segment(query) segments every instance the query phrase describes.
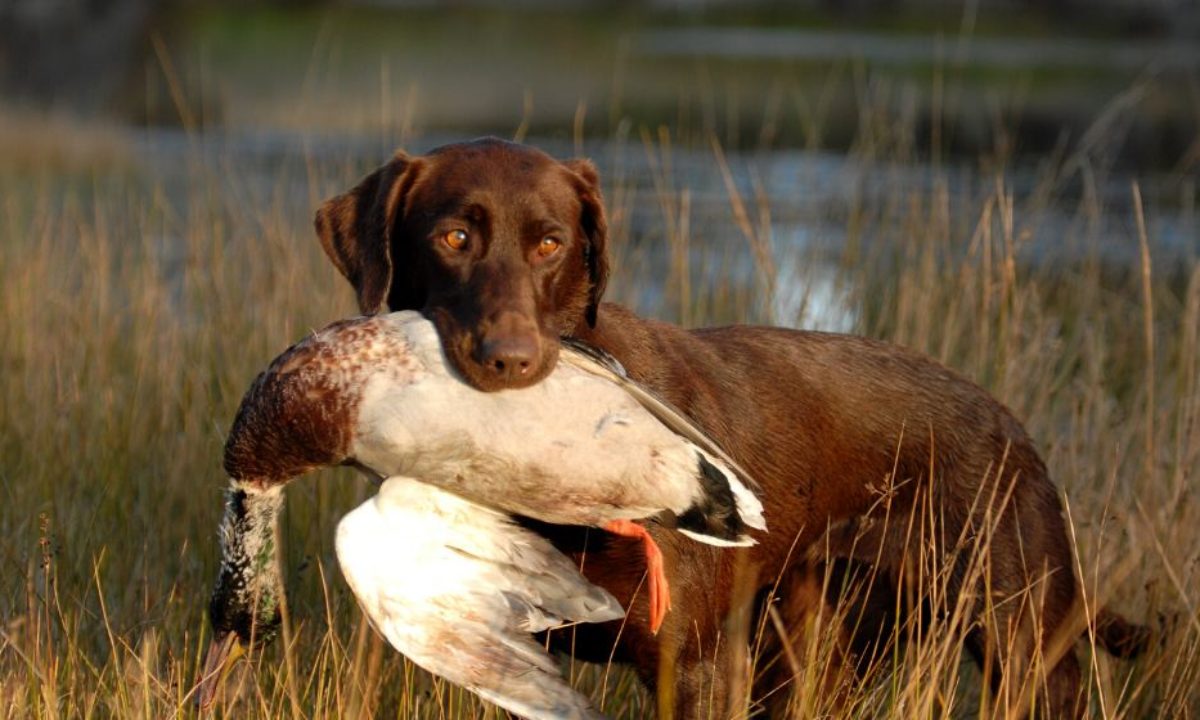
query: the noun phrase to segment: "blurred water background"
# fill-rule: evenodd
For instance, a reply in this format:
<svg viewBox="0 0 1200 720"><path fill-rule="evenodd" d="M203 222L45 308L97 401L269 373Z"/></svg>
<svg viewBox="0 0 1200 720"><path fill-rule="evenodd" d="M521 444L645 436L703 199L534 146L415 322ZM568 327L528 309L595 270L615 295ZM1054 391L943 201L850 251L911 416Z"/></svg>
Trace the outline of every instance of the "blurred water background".
<svg viewBox="0 0 1200 720"><path fill-rule="evenodd" d="M1028 263L1073 265L1088 259L1118 269L1137 265L1137 246L1128 242L1132 180L1138 180L1154 226L1155 256L1170 263L1196 254L1195 178L1200 156L1200 11L1193 2L1119 0L1032 2L988 0L960 3L926 0L523 2L204 3L145 0L8 0L0 11L0 73L3 101L0 149L19 172L68 183L91 161L122 165L131 184L156 188L180 212L199 172L220 180L249 207L279 202L302 238L316 202L383 161L398 146L418 152L445 142L489 133L531 142L558 156L593 156L606 180L617 243L630 269L617 275L620 297L650 312L678 316L687 302L672 303L664 280L683 236L690 283L703 288L716 278L769 288L768 296L748 301L763 321L848 330L856 323L829 271L873 246L880 227L856 229L847 220L897 186L928 189L939 182L954 197L993 194L998 176L1017 197L1041 194L1054 199L1021 216L1027 238L1018 255ZM748 248L755 243L802 262L764 264Z"/></svg>

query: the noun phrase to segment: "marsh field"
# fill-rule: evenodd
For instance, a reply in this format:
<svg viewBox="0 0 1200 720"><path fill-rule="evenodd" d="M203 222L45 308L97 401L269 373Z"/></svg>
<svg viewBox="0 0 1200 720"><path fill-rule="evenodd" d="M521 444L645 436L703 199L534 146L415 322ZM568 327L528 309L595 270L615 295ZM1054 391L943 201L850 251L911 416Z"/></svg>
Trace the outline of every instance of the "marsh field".
<svg viewBox="0 0 1200 720"><path fill-rule="evenodd" d="M5 718L193 717L192 693L208 638L206 606L218 565L216 530L222 507L221 445L243 391L271 358L311 330L357 312L350 289L323 255L310 224L315 207L403 147L416 152L486 131L532 143L559 157L590 155L603 176L614 265L607 298L688 326L748 321L856 333L918 348L979 382L1022 417L1062 491L1087 598L1160 629L1145 655L1117 661L1080 639L1091 717L1184 718L1200 716L1200 221L1196 213L1200 142L1195 64L1158 70L988 67L955 60L953 34L930 62L877 63L863 59L682 59L669 53L671 33L593 34L531 54L511 53L494 81L473 71L483 55L525 36L501 23L500 40L453 34L426 12L394 43L375 11L337 15L191 11L151 38L145 70L135 78L144 115L118 121L7 107L0 114L0 711ZM331 543L337 520L371 491L354 472L321 471L290 486L282 533L288 599L284 638L232 677L219 717L498 717L504 714L421 672L386 647L367 625L339 574ZM797 717L980 717L980 675L961 650L962 617L949 607L919 629L907 627L866 679L833 694L821 685L833 638L818 626L803 657L750 659L795 664ZM615 718L645 718L655 703L625 668L562 659L573 682ZM1033 116L1082 123L1055 134L1022 128L1023 107Z"/></svg>

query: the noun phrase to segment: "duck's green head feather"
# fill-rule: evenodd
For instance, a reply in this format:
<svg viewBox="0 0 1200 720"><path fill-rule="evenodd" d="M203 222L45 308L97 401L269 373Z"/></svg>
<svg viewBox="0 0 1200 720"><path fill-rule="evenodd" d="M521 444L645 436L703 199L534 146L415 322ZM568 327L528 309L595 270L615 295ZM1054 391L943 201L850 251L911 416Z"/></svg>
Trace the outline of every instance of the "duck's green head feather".
<svg viewBox="0 0 1200 720"><path fill-rule="evenodd" d="M209 615L215 635L234 632L245 645L263 646L273 640L278 631L281 620L280 604L283 592L276 540L277 518L283 503L282 486L260 490L235 484L227 491L225 513L220 530L222 561L219 577L209 604Z"/></svg>

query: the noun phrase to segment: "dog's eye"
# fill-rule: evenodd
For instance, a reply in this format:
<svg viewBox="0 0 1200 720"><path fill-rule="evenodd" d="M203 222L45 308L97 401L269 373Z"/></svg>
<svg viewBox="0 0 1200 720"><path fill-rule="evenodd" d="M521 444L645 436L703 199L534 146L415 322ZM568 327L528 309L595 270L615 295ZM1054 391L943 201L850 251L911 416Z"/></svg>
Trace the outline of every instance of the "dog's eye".
<svg viewBox="0 0 1200 720"><path fill-rule="evenodd" d="M541 257L547 257L553 254L559 250L561 246L561 242L556 237L548 236L543 238L539 244L537 251Z"/></svg>
<svg viewBox="0 0 1200 720"><path fill-rule="evenodd" d="M455 250L459 250L466 246L469 237L467 232L461 229L457 229L447 232L442 238L446 245Z"/></svg>

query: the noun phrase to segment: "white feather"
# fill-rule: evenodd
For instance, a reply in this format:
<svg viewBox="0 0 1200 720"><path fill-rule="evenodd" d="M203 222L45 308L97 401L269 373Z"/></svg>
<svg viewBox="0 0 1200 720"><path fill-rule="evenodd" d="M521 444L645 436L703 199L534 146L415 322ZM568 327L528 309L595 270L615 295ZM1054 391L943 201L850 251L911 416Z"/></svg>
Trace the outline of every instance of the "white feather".
<svg viewBox="0 0 1200 720"><path fill-rule="evenodd" d="M342 572L372 623L391 645L422 668L450 680L511 711L530 718L600 718L583 697L566 685L554 660L528 634L569 622L602 622L623 617L623 610L611 595L587 582L575 567L542 538L512 523L507 516L406 477L388 478L376 496L345 516L337 527L336 549Z"/></svg>

